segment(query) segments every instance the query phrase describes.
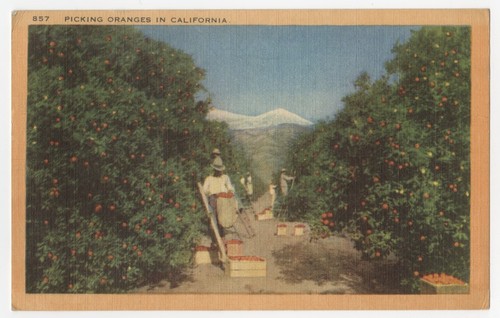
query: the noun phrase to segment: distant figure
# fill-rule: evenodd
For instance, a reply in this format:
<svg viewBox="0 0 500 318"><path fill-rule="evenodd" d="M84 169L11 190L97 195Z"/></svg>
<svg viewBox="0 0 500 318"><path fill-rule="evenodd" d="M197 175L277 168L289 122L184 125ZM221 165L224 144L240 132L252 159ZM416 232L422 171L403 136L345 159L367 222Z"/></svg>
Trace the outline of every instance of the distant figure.
<svg viewBox="0 0 500 318"><path fill-rule="evenodd" d="M247 172L247 174L245 180L245 188L248 198L251 200L253 193L253 189L252 178L250 172Z"/></svg>
<svg viewBox="0 0 500 318"><path fill-rule="evenodd" d="M287 181L291 181L295 179L295 177L293 177L286 175L286 169L283 168L281 171L280 180L280 186L283 197L288 195L288 185Z"/></svg>
<svg viewBox="0 0 500 318"><path fill-rule="evenodd" d="M269 187L269 193L271 197L271 206L270 204L271 210L272 210L274 206L274 203L276 199L276 190L275 190L277 186L273 184L273 183L271 180Z"/></svg>
<svg viewBox="0 0 500 318"><path fill-rule="evenodd" d="M243 174L242 176L241 174L240 178L240 182L243 187L245 190L246 192L246 188L245 184L246 180Z"/></svg>
<svg viewBox="0 0 500 318"><path fill-rule="evenodd" d="M238 206L234 194L235 191L229 177L223 173L225 167L220 157L216 157L211 165L214 170L213 174L206 177L203 186L203 191L208 197L209 204L217 216L217 219L220 235L224 237L224 228L232 227L236 219Z"/></svg>

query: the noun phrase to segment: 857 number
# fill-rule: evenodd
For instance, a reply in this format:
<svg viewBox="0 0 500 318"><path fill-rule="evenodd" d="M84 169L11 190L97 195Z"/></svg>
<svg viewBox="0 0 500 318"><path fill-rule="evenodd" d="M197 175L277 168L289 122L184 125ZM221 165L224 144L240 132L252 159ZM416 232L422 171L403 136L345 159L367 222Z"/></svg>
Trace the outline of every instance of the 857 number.
<svg viewBox="0 0 500 318"><path fill-rule="evenodd" d="M47 22L49 20L49 16L33 16L32 19L32 21L37 22Z"/></svg>

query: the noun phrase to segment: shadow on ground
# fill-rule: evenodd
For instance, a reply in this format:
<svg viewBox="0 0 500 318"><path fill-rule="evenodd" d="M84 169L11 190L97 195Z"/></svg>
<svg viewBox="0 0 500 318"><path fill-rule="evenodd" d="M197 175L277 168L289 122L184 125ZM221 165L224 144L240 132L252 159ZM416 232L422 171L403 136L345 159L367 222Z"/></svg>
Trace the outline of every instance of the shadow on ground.
<svg viewBox="0 0 500 318"><path fill-rule="evenodd" d="M353 250L335 248L331 243L316 242L316 243L301 242L295 244L291 244L273 252L276 264L279 268L281 275L277 278L289 283L298 284L304 281L313 281L319 286L329 283L337 285L348 286L353 293L396 294L401 293L397 277L397 264L393 261L370 261L362 260ZM332 289L322 293L345 293L342 289Z"/></svg>
<svg viewBox="0 0 500 318"><path fill-rule="evenodd" d="M148 291L151 290L168 287L168 288L173 289L177 287L186 282L192 282L193 278L187 272L183 270L178 270L180 271L175 271L167 273L150 273L147 277L144 286L148 286L147 289Z"/></svg>

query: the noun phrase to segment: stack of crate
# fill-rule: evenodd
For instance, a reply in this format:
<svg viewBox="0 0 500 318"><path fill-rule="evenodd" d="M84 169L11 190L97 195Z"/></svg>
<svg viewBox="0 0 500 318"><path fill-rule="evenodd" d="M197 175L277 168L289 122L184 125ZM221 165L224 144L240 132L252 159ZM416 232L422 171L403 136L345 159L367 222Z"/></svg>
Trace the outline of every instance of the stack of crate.
<svg viewBox="0 0 500 318"><path fill-rule="evenodd" d="M239 256L243 255L243 243L241 240L233 239L225 242L225 244L226 252L227 256Z"/></svg>
<svg viewBox="0 0 500 318"><path fill-rule="evenodd" d="M285 223L279 223L278 225L277 223L276 235L279 236L286 236L288 235L288 231L289 225ZM293 236L300 236L304 235L306 226L300 223L298 224L293 225L293 232L290 234Z"/></svg>
<svg viewBox="0 0 500 318"><path fill-rule="evenodd" d="M226 274L230 277L265 277L267 270L267 263L265 259L257 256L245 256L243 249L243 243L241 240L233 239L225 242L225 246L228 258L228 262L225 267Z"/></svg>
<svg viewBox="0 0 500 318"><path fill-rule="evenodd" d="M304 231L306 226L303 224L296 224L294 227L294 231L293 235L296 236L300 236L304 235Z"/></svg>
<svg viewBox="0 0 500 318"><path fill-rule="evenodd" d="M204 264L208 264L215 263L218 259L218 251L212 247L200 245L195 247L195 255L194 260L196 265Z"/></svg>
<svg viewBox="0 0 500 318"><path fill-rule="evenodd" d="M287 224L283 223L281 223L277 225L277 230L276 235L279 236L285 236L287 235L287 231L288 227Z"/></svg>
<svg viewBox="0 0 500 318"><path fill-rule="evenodd" d="M273 219L273 213L271 209L267 208L261 212L257 214L256 215L256 220L266 220Z"/></svg>

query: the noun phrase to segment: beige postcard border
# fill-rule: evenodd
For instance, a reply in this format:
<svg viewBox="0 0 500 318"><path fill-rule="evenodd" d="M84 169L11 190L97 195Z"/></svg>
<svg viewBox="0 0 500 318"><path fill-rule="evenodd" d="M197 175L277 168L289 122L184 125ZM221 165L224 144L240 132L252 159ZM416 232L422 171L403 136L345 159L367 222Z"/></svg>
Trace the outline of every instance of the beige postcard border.
<svg viewBox="0 0 500 318"><path fill-rule="evenodd" d="M12 305L15 310L221 310L240 310L279 309L285 310L346 309L484 309L489 307L490 278L489 251L489 194L490 186L489 175L490 57L490 15L488 9L456 10L404 10L206 10L198 11L182 10L160 11L21 11L13 12L12 23L12 230ZM65 16L103 16L103 22L90 24L123 24L136 25L145 23L116 22L115 17L151 17L151 25L209 25L204 23L194 22L188 18L201 17L219 18L222 23L211 23L217 25L472 25L472 62L471 165L471 269L470 294L464 295L257 295L244 294L232 295L207 294L165 295L124 294L113 295L26 294L25 289L25 201L26 131L27 55L28 25L33 24L73 24L65 21ZM35 16L50 16L49 21L33 22ZM180 19L193 22L186 24Z"/></svg>

